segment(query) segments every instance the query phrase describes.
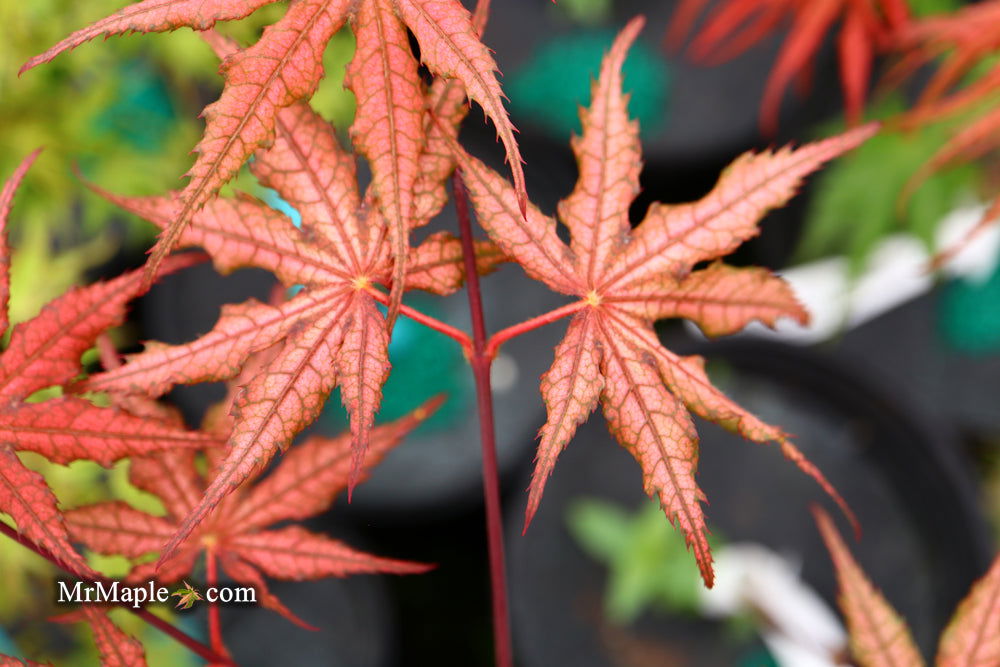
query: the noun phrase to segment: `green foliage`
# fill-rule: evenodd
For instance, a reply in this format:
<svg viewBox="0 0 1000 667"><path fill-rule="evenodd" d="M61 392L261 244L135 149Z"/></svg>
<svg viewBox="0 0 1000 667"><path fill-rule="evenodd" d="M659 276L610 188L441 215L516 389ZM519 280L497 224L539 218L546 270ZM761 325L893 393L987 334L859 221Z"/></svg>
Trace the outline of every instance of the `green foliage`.
<svg viewBox="0 0 1000 667"><path fill-rule="evenodd" d="M36 0L0 4L0 23L6 27L0 46L0 97L3 101L3 132L0 136L0 173L10 173L22 156L41 145L47 147L19 195L17 214L12 221L15 248L25 245L19 240L26 229L47 231L40 235L63 250L84 244L101 234L113 216L123 224L126 240L138 250L155 236L155 227L116 215L113 205L86 192L70 168L76 164L87 180L141 196L177 187L177 176L190 166L189 148L196 142L203 123L195 118L205 103L205 91L221 88L217 58L199 36L189 29L142 39L112 39L101 45L84 44L69 58L62 58L25 76L17 77L19 65L81 26L121 8L122 0ZM340 127L346 127L354 113L353 95L343 89L343 71L354 50L354 39L347 29L334 38L323 60L329 74L314 98L314 107ZM245 44L256 39L263 27L283 15L286 6L278 4L263 8L245 21L218 26L220 30ZM106 245L99 250L91 245L86 256L76 255L74 270L63 264L70 280L54 281L55 294L80 279L79 270L102 262L112 250ZM33 245L35 266L53 254Z"/></svg>
<svg viewBox="0 0 1000 667"><path fill-rule="evenodd" d="M982 171L977 165L967 164L933 173L907 199L901 195L918 170L939 150L949 135L948 127L937 125L908 133L885 130L823 172L817 180L816 190L808 211L805 230L798 249L798 260L806 261L833 254L842 254L849 257L853 271L861 269L867 257L881 239L892 233L906 231L917 236L931 247L936 227L940 220L962 200L978 188ZM890 100L877 107L874 117L888 117L903 110L898 101Z"/></svg>
<svg viewBox="0 0 1000 667"><path fill-rule="evenodd" d="M693 613L697 610L699 591L701 587L699 571L687 552L683 535L664 522L662 511L656 502L646 502L635 512L630 514L615 504L595 499L581 499L570 505L567 520L571 534L588 554L608 567L608 580L605 601L605 612L611 621L626 625L650 607L680 613ZM718 540L711 540L713 549L718 547Z"/></svg>
<svg viewBox="0 0 1000 667"><path fill-rule="evenodd" d="M960 8L963 3L959 0L908 0L907 3L915 16L922 17L930 15L947 13L955 11Z"/></svg>
<svg viewBox="0 0 1000 667"><path fill-rule="evenodd" d="M211 56L207 46L195 47L204 54L199 58L173 57L184 50L173 43L161 62L169 63L171 70L155 65L148 48L136 40L109 41L107 49L82 47L75 58L64 60L32 76L16 77L17 68L28 58L103 11L112 11L122 4L117 0L97 0L83 4L67 0L39 0L28 3L4 3L0 10L0 21L7 28L0 46L0 97L3 101L4 132L0 141L0 170L9 173L21 157L40 145L47 148L19 197L14 236L21 227L41 227L51 231L62 245L73 245L79 241L78 221L82 215L85 235L93 235L106 221L113 208L88 198L86 207L78 208L82 189L69 168L77 163L88 178L148 192L164 188L187 160L183 148L196 134L197 124L193 119L196 83L207 79L204 66ZM167 79L180 87L176 95L167 94ZM187 45L200 40L193 35L188 35Z"/></svg>
<svg viewBox="0 0 1000 667"><path fill-rule="evenodd" d="M612 0L563 0L557 4L557 8L575 22L586 25L596 25L606 22L611 16L613 11Z"/></svg>

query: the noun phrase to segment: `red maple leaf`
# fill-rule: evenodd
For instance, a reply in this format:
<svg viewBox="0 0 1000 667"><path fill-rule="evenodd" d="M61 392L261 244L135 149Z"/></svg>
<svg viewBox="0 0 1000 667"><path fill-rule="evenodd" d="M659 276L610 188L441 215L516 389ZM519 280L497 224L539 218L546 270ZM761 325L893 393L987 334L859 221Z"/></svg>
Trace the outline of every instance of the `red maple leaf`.
<svg viewBox="0 0 1000 667"><path fill-rule="evenodd" d="M867 578L838 534L829 516L817 508L814 515L835 566L840 591L839 602L847 621L852 653L863 665L922 665L923 661L906 624Z"/></svg>
<svg viewBox="0 0 1000 667"><path fill-rule="evenodd" d="M518 211L515 191L500 176L454 145L479 220L498 245L531 275L554 290L580 299L564 311L576 311L564 339L556 349L555 361L540 383L549 418L542 428L527 512L528 522L536 510L548 475L578 426L600 402L615 438L641 463L646 493L657 495L667 516L679 525L696 554L705 581L711 586L713 575L700 502L704 496L695 483L697 437L688 410L759 442L777 441L785 453L842 503L828 483L791 443L785 433L746 412L711 385L700 357L679 357L661 345L651 323L667 316L692 318L709 335L729 334L756 319L770 325L783 315L804 323L808 316L785 283L762 268L730 268L718 262L693 272L695 265L724 255L758 233L758 220L770 209L785 204L805 176L824 162L861 143L877 130L871 125L802 148L743 155L727 169L713 191L696 203L672 206L653 204L641 225L631 231L627 212L638 190L641 159L637 124L629 120L619 72L626 52L644 22L636 18L625 28L604 60L599 79L593 86L591 108L583 112L583 136L573 139L580 175L575 191L559 205L559 216L569 229L573 241L567 247L557 236L555 220L530 207L526 221Z"/></svg>
<svg viewBox="0 0 1000 667"><path fill-rule="evenodd" d="M60 465L85 458L106 465L125 457L164 449L197 448L220 443L216 438L185 430L172 423L154 418L139 418L118 409L99 407L79 397L61 396L40 402L28 402L31 395L42 389L65 386L82 372L80 357L104 331L123 323L127 302L140 293L143 282L141 272L132 272L110 281L71 290L45 306L36 317L13 328L7 348L0 357L0 510L10 515L23 535L45 548L79 577L94 574L70 544L57 501L40 474L25 468L14 451L33 451ZM6 325L9 252L6 242L6 222L16 188L37 155L37 151L24 160L0 195L0 282L2 321ZM202 260L198 254L170 258L163 268L170 272Z"/></svg>
<svg viewBox="0 0 1000 667"><path fill-rule="evenodd" d="M145 667L147 664L143 647L140 641L121 630L109 617L107 608L99 605L85 604L78 610L49 619L55 622L62 623L85 622L89 626L99 653L102 667Z"/></svg>
<svg viewBox="0 0 1000 667"><path fill-rule="evenodd" d="M966 598L960 603L948 625L942 633L938 647L937 664L941 667L960 667L968 665L1000 665L1000 555L998 555L985 575L974 584Z"/></svg>
<svg viewBox="0 0 1000 667"><path fill-rule="evenodd" d="M505 147L523 210L527 200L518 148L496 76L496 65L489 50L482 43L473 17L458 0L294 0L281 20L265 29L257 44L229 53L220 67L226 83L220 99L205 109L206 133L196 149L199 156L188 174L190 181L178 197L176 213L154 249L147 270L151 276L166 253L176 244L184 227L255 151L269 146L277 138L280 111L312 95L323 75L322 52L331 38L350 18L357 38L357 51L349 69L348 82L358 97L358 111L352 135L360 151L370 160L379 207L387 222L395 279L390 308L390 323L397 313L408 256L408 234L416 219L413 185L419 178L420 156L425 142L422 85L407 37L407 28L416 37L422 61L433 74L458 80L493 122ZM126 33L169 31L185 26L206 31L217 22L239 19L276 0L143 0L72 35L22 66L21 73L96 37ZM480 29L489 3L481 3L476 20Z"/></svg>
<svg viewBox="0 0 1000 667"><path fill-rule="evenodd" d="M925 664L904 621L869 580L844 543L829 516L817 507L813 513L836 570L839 587L839 604L847 622L852 654L859 664L868 667L918 666ZM936 663L937 667L983 666L1000 664L1000 555L988 571L971 589L968 595L960 604L949 624L941 636Z"/></svg>
<svg viewBox="0 0 1000 667"><path fill-rule="evenodd" d="M277 450L287 448L294 436L318 416L331 390L338 384L351 419L355 456L355 469L359 470L388 371L389 325L376 306L388 299L374 285L392 285L392 256L387 223L379 207L365 204L358 191L354 157L340 148L333 128L302 102L280 111L274 145L257 153L251 168L262 184L272 188L301 213L303 222L299 229L285 215L246 195L214 199L196 214L179 239L183 245L204 246L221 272L249 265L272 271L285 286L301 285L305 288L289 301L277 306L252 301L225 308L213 331L190 344L175 346L152 344L121 368L86 380L81 388L158 397L176 384L229 379L236 375L251 353L276 345L281 347L262 373L250 379L235 403L236 421L223 467L164 553L165 557L223 497L265 466ZM459 289L463 279L461 242L447 233L435 233L410 252L404 286L446 294ZM422 223L437 212L445 199L444 184L455 162L428 153L417 199ZM129 198L102 193L112 201L166 229L182 205L179 196ZM505 258L491 243L481 243L480 269L485 273ZM456 135L454 107L444 103L443 135Z"/></svg>
<svg viewBox="0 0 1000 667"><path fill-rule="evenodd" d="M826 34L838 20L843 19L837 43L845 104L849 122L860 122L875 54L887 48L892 34L909 22L909 10L904 0L728 0L719 6L690 46L690 51L696 59L707 64L718 64L737 57L780 26L787 19L791 20L790 32L783 45L766 87L761 107L761 127L769 136L776 131L781 100L787 88L797 77L806 89L811 79L811 62L822 45ZM669 44L679 45L707 4L707 0L682 0L675 14L667 35Z"/></svg>
<svg viewBox="0 0 1000 667"><path fill-rule="evenodd" d="M327 511L353 474L350 433L334 438L312 436L288 453L269 475L252 485L241 488L216 508L160 567L148 562L135 565L125 579L131 582L144 582L154 578L168 584L190 576L201 553L216 561L232 580L255 587L262 605L305 627L309 628L268 591L263 575L280 580L307 580L364 573L422 573L430 568L421 564L377 557L355 550L342 543L293 524L273 529L275 523L305 519ZM200 501L205 490L223 470L221 450L207 450L208 473L199 473L194 451L175 450L131 459L130 476L133 485L159 497L167 511L165 516L150 515L120 501L105 502L66 511L66 521L71 537L99 553L137 559L160 550ZM438 407L443 399L437 398L399 420L372 429L371 444L366 453L363 471L367 471ZM223 409L215 411L206 429L226 431L233 425Z"/></svg>

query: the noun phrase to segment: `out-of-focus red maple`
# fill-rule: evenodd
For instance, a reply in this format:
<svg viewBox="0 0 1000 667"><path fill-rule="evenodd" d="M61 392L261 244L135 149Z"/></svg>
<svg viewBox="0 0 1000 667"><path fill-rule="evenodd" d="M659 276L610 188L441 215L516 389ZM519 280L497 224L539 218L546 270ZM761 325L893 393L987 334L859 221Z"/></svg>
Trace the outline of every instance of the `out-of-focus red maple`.
<svg viewBox="0 0 1000 667"><path fill-rule="evenodd" d="M804 90L811 84L812 63L827 34L839 19L842 23L837 43L842 85L848 119L856 124L861 118L875 55L890 46L892 35L908 23L910 15L906 0L727 0L716 9L690 45L690 51L694 58L707 64L719 64L740 55L790 20L791 26L768 81L761 105L761 127L766 134L773 135L777 128L781 101L788 86L797 79ZM695 21L709 0L681 0L667 34L667 43L677 48L693 27Z"/></svg>
<svg viewBox="0 0 1000 667"><path fill-rule="evenodd" d="M1000 88L1000 65L993 65L976 79L967 81L974 69L995 56L1000 48L1000 1L991 0L966 7L953 14L929 17L913 24L900 33L896 46L903 54L890 76L891 80L900 80L911 75L923 66L939 59L943 61L924 89L916 105L901 120L902 126L911 128L963 114L980 114L961 126L950 139L912 178L904 195L919 187L930 174L948 166L981 158L1000 146L1000 105L996 105L996 95ZM979 224L966 239L970 239L1000 217L1000 198L996 198L984 214ZM958 247L946 250L937 260L938 264L948 258Z"/></svg>
<svg viewBox="0 0 1000 667"><path fill-rule="evenodd" d="M651 324L658 319L677 316L692 319L709 335L731 334L755 319L771 325L782 316L805 322L808 316L783 280L760 268L731 268L717 262L693 272L694 265L723 256L758 233L760 217L788 200L808 173L872 135L877 128L869 125L799 149L743 155L727 169L713 191L696 203L673 206L653 204L644 220L633 232L628 219L629 206L638 192L641 159L637 124L628 118L620 71L626 52L644 23L636 18L623 30L605 59L593 89L590 108L582 113L583 135L572 140L580 174L575 191L559 205L559 216L572 235L570 246L558 239L555 221L530 206L526 220L517 209L516 191L492 170L454 145L478 218L495 242L533 277L558 292L578 297L566 336L556 349L554 364L543 377L541 386L549 417L542 429L526 517L530 522L556 459L581 423L600 402L612 433L641 465L646 493L657 496L667 516L683 530L708 586L714 581L701 501L705 499L695 482L697 436L688 410L759 442L779 442L784 452L843 505L836 492L778 428L762 422L727 398L709 382L700 357L679 357L662 346Z"/></svg>

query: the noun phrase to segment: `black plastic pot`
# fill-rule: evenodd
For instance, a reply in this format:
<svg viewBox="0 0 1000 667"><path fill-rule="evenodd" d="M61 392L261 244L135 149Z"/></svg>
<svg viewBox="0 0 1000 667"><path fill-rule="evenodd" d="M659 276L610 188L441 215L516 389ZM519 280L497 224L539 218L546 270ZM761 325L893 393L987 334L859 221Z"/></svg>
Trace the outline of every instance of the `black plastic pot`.
<svg viewBox="0 0 1000 667"><path fill-rule="evenodd" d="M867 373L846 366L844 359L768 343L734 343L701 348L722 388L750 411L795 433L798 446L819 466L857 512L865 533L862 541L851 545L863 567L910 623L921 646L929 653L941 629L974 578L983 572L990 556L984 526L973 497L974 483L957 456L954 434L910 406L903 391L885 386ZM520 537L522 513L514 511L508 517L515 641L522 666L566 664L585 666L632 664L622 646L643 647L647 655L672 655L678 664L731 664L754 647L754 643L727 643L721 624L648 613L628 628L616 628L602 617L605 567L585 556L565 527L567 507L575 498L594 496L635 508L642 500L640 471L633 458L611 439L600 415L594 415L560 459L535 521L524 538ZM780 456L776 449L750 443L700 421L701 452L698 482L712 503L706 507L708 522L730 541L753 541L802 558L804 578L833 604L835 589L832 568L807 508L812 501L830 505L816 485Z"/></svg>
<svg viewBox="0 0 1000 667"><path fill-rule="evenodd" d="M942 309L943 291L935 290L845 334L838 344L839 348L906 390L918 402L920 410L934 418L952 423L964 434L987 439L1000 431L1000 413L995 399L1000 392L1000 355L956 349L946 338L940 319L949 315Z"/></svg>

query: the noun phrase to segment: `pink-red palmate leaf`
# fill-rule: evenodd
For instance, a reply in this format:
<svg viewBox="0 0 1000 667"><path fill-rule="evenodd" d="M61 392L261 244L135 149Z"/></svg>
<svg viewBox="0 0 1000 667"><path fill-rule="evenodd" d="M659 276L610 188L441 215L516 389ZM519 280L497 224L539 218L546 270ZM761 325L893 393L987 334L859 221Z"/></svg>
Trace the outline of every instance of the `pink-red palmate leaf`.
<svg viewBox="0 0 1000 667"><path fill-rule="evenodd" d="M790 20L791 26L768 81L761 105L761 128L770 135L776 131L781 101L788 86L797 79L806 88L810 83L812 62L828 34L838 20L843 22L837 41L842 86L848 118L853 123L860 122L875 54L889 47L893 34L908 24L910 14L905 0L727 0L713 9L713 13L690 45L691 54L701 62L717 64L738 56ZM667 34L667 42L676 47L691 30L696 18L705 9L708 0L681 0Z"/></svg>
<svg viewBox="0 0 1000 667"><path fill-rule="evenodd" d="M527 201L520 156L496 74L496 63L479 38L488 3L480 4L475 21L459 0L292 0L284 17L266 29L255 45L229 54L220 67L226 83L220 99L205 108L206 131L197 148L198 158L187 175L191 178L179 197L176 211L153 251L147 270L151 278L196 212L209 201L255 151L268 147L275 140L281 111L313 94L322 76L322 52L333 35L350 17L357 36L357 53L350 66L348 81L359 98L358 111L352 135L371 164L379 207L386 219L395 276L390 303L390 320L396 316L408 259L408 232L415 222L414 195L424 141L421 82L407 36L407 28L416 37L423 62L433 74L460 81L469 97L478 103L494 124L505 147L523 212ZM74 34L22 66L22 72L100 35L173 30L184 26L205 31L219 21L237 20L276 0L145 0Z"/></svg>
<svg viewBox="0 0 1000 667"><path fill-rule="evenodd" d="M936 663L940 667L983 667L1000 664L1000 555L998 555L985 575L974 584L967 597L961 602L952 619L941 636Z"/></svg>
<svg viewBox="0 0 1000 667"><path fill-rule="evenodd" d="M569 229L572 242L567 246L556 234L556 222L530 206L526 220L518 211L516 193L500 176L453 144L479 220L503 252L552 289L578 298L568 330L541 385L549 415L542 429L526 517L530 523L556 459L578 427L600 403L614 436L640 463L646 492L658 498L667 516L682 529L709 586L713 577L701 500L705 499L695 483L697 439L689 410L758 442L778 442L784 452L845 507L836 492L778 428L765 424L729 400L709 382L699 357L679 357L662 347L652 327L655 318L690 317L710 335L732 333L755 319L771 325L782 315L804 323L808 317L782 280L759 268L737 269L717 263L693 272L695 265L724 255L758 233L759 219L769 210L787 202L804 177L826 161L859 144L876 131L870 126L797 149L744 155L725 171L715 189L699 202L681 205L654 204L639 227L631 231L627 211L639 188L640 150L637 125L628 118L620 71L626 52L643 25L641 18L628 23L606 57L592 92L591 107L582 113L584 133L573 141L580 176L575 189L559 206L560 217Z"/></svg>
<svg viewBox="0 0 1000 667"><path fill-rule="evenodd" d="M407 29L397 15L392 0L368 0L360 5L352 24L358 48L347 70L345 84L356 95L358 112L351 128L353 146L368 160L373 175L372 186L383 216L388 222L388 232L395 262L393 276L393 298L390 304L390 312L394 318L400 302L406 270L409 231L413 224L414 189L419 173L419 162L425 141L423 121L424 96L416 59L411 51Z"/></svg>
<svg viewBox="0 0 1000 667"><path fill-rule="evenodd" d="M235 422L225 459L202 500L191 511L164 552L165 559L209 511L244 480L260 471L278 450L288 446L296 434L316 418L334 386L339 386L350 417L357 470L363 457L388 370L388 326L376 303L389 300L375 285L392 285L393 263L388 222L378 206L365 206L358 191L353 158L339 147L333 128L301 102L279 112L274 145L256 155L252 168L263 184L274 189L303 215L301 229L283 214L246 195L214 199L197 213L181 236L181 244L204 246L223 273L245 265L271 270L286 286L305 285L295 297L278 305L251 302L225 308L214 329L198 340L179 346L154 344L119 368L86 380L83 389L157 397L176 384L235 378L251 354L272 347L277 352L262 372L249 379L234 403ZM435 234L408 253L406 284L444 294L458 290L463 278L460 242L449 235ZM112 201L166 229L182 205L180 196L129 198L102 193ZM479 266L487 272L505 257L485 243Z"/></svg>
<svg viewBox="0 0 1000 667"><path fill-rule="evenodd" d="M13 327L7 348L0 356L0 511L11 515L19 531L52 554L77 576L95 576L71 546L56 500L40 475L24 467L14 450L34 451L54 462L63 464L80 459L92 460L107 465L123 457L171 448L199 448L218 443L216 439L188 431L166 421L136 417L113 408L98 407L82 399L64 396L40 402L27 402L37 390L65 385L82 372L81 355L108 329L123 323L127 302L141 292L142 274L134 271L110 281L73 289L45 306L36 317ZM0 227L5 227L14 190L38 152L26 158L0 196ZM197 254L170 258L164 268L171 272L203 259ZM9 251L4 242L0 248L0 282L6 286ZM6 319L6 299L2 305Z"/></svg>
<svg viewBox="0 0 1000 667"><path fill-rule="evenodd" d="M262 604L298 624L310 628L268 592L263 576L285 580L305 580L365 573L415 574L428 570L426 565L372 556L298 526L273 527L275 523L305 519L327 510L354 473L350 434L333 438L313 436L292 450L271 473L252 486L242 488L207 517L155 573L149 563L134 566L126 580L142 582L154 576L166 584L190 576L200 553L209 551L233 580L256 587ZM177 450L133 458L129 479L137 486L160 497L168 513L164 517L149 515L121 502L106 502L67 511L66 518L71 537L97 552L135 559L157 551L174 535L219 468L210 465L208 476L199 473L193 456ZM363 476L439 406L443 399L436 398L399 420L373 428L361 470Z"/></svg>
<svg viewBox="0 0 1000 667"><path fill-rule="evenodd" d="M814 508L814 514L822 536L835 566L839 589L839 604L847 622L851 650L855 659L865 667L918 667L924 663L905 622L871 583L841 538L830 517L822 509Z"/></svg>
<svg viewBox="0 0 1000 667"><path fill-rule="evenodd" d="M852 653L861 667L891 667L922 665L923 661L905 623L870 582L845 545L829 516L819 508L814 508L815 517L836 569L840 592L839 601L847 621ZM939 667L985 667L1000 664L1000 556L997 556L986 574L973 585L968 595L961 603L941 636L935 664Z"/></svg>
<svg viewBox="0 0 1000 667"><path fill-rule="evenodd" d="M99 653L102 667L145 667L147 663L143 647L139 641L122 630L108 617L107 609L93 605L83 605L77 613L70 614L64 619L53 619L64 622L79 621L86 622L90 628Z"/></svg>

